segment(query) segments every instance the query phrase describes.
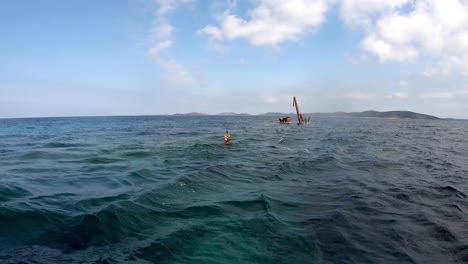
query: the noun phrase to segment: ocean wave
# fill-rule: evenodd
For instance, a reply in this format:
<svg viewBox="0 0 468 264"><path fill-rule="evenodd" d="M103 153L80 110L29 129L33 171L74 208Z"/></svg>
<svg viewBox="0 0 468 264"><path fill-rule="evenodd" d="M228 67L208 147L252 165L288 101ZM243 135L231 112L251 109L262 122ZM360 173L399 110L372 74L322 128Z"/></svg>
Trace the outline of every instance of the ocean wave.
<svg viewBox="0 0 468 264"><path fill-rule="evenodd" d="M16 184L12 183L5 183L1 185L0 186L0 202L5 202L23 197L30 196L32 193L26 189L21 187Z"/></svg>

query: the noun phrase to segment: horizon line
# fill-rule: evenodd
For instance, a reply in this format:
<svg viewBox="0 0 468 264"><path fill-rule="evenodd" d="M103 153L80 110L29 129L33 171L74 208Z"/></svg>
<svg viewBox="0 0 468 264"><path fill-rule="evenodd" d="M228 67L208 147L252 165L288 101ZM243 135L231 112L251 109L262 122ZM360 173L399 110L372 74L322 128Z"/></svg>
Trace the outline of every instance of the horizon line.
<svg viewBox="0 0 468 264"><path fill-rule="evenodd" d="M59 116L33 116L11 117L0 117L0 119L29 119L52 118L81 118L104 117L135 117L168 116L172 116L176 117L181 116L232 116L259 116L266 115L270 113L274 114L291 115L296 115L292 112L288 113L282 112L268 112L255 114L247 113L225 112L211 114L199 112L186 112L188 113L156 114L127 114L105 115L81 115ZM362 111L357 111L347 112L343 111L325 112L305 112L302 114L325 114L346 113L344 114L353 113L357 113L370 112L370 111L382 113L387 112L409 112L436 117L442 120L450 119L459 120L468 120L468 118L462 118L440 117L432 115L415 112L408 110L391 110L387 111L367 110ZM338 116L322 116L325 117L340 117Z"/></svg>

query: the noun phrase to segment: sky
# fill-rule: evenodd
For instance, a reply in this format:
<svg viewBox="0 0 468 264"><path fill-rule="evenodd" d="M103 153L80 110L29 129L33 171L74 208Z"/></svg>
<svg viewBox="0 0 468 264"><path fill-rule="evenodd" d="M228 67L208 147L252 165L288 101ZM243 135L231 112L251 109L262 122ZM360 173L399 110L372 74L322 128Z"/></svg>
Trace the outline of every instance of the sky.
<svg viewBox="0 0 468 264"><path fill-rule="evenodd" d="M468 0L211 0L126 0L36 1L0 1L0 118L22 117L126 115L149 115L197 112L212 114L230 112L258 114L268 112L293 112L292 97L297 95L302 112L322 112L375 110L380 111L405 110L445 117L468 119Z"/></svg>

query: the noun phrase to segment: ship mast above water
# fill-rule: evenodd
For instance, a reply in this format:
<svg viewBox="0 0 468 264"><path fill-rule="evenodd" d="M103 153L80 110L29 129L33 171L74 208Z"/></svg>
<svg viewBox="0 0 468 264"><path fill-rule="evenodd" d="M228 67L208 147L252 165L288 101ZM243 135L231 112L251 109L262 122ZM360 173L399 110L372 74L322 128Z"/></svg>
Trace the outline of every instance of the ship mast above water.
<svg viewBox="0 0 468 264"><path fill-rule="evenodd" d="M309 122L309 120L304 120L302 114L300 113L298 103L296 98L294 95L293 102L293 107L297 108L296 109L297 116L298 120L298 124L304 124Z"/></svg>

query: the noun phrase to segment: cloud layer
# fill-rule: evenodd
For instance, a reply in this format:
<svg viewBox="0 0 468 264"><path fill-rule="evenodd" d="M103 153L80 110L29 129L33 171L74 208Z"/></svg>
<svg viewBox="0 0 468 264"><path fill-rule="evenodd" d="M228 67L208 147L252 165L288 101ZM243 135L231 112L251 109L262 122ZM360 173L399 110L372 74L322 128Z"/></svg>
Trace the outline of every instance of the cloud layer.
<svg viewBox="0 0 468 264"><path fill-rule="evenodd" d="M242 39L247 41L251 46L277 46L287 41L297 41L307 34L316 30L325 22L327 12L335 7L339 12L341 19L347 27L359 31L364 35L360 46L362 51L375 57L382 62L396 61L401 62L412 61L421 57L427 57L437 62L423 74L429 77L439 74L443 75L452 72L457 72L468 76L468 0L446 0L442 1L432 0L260 0L243 18L235 14L229 9L218 15L218 25L208 25L201 29L200 33L208 35L212 40L224 42Z"/></svg>
<svg viewBox="0 0 468 264"><path fill-rule="evenodd" d="M364 51L374 55L381 61L410 61L425 56L438 60L438 65L426 71L426 75L445 74L454 71L468 75L468 1L456 0L433 1L429 0L397 0L392 2L393 6L386 5L384 11L368 8L365 1L356 2L352 5L353 16L359 18L350 18L345 14L341 15L351 24L364 24L366 35L361 46ZM349 0L342 3L353 2Z"/></svg>

